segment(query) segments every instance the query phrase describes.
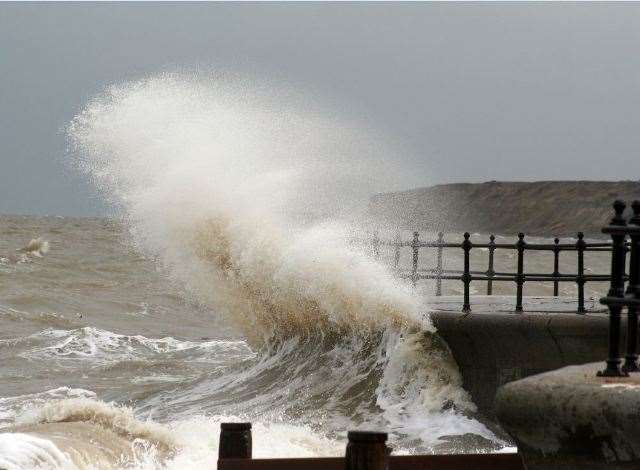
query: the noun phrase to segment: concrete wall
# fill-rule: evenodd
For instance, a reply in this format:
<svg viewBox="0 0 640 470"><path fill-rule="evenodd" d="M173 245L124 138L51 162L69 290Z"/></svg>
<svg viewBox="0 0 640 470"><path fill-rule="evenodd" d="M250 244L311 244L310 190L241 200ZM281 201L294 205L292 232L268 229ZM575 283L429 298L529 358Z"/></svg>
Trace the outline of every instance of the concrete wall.
<svg viewBox="0 0 640 470"><path fill-rule="evenodd" d="M529 312L521 313L484 311L480 310L466 315L455 311L440 311L429 313L440 334L448 344L461 370L465 387L471 394L480 411L490 416L494 415L494 399L498 387L506 383L535 374L570 365L591 362L604 361L607 355L608 316L604 313L598 312L582 315L566 312Z"/></svg>

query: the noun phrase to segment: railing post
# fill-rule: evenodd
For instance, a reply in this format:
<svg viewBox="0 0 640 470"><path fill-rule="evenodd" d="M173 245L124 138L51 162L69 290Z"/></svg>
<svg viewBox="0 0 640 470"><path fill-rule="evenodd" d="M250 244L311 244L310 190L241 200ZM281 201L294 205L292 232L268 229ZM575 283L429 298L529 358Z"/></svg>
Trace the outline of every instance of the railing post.
<svg viewBox="0 0 640 470"><path fill-rule="evenodd" d="M524 254L526 243L524 240L525 235L522 232L518 234L518 240L516 244L517 250L517 269L516 282L517 286L516 299L516 303L515 312L523 312L522 299L523 294L524 274Z"/></svg>
<svg viewBox="0 0 640 470"><path fill-rule="evenodd" d="M560 251L559 244L559 238L554 238L554 246L553 250L554 254L554 270L553 274L554 278L554 287L553 294L556 298L559 294L559 282L558 278L559 274L559 255Z"/></svg>
<svg viewBox="0 0 640 470"><path fill-rule="evenodd" d="M493 278L495 274L494 267L494 261L495 241L495 237L492 233L490 236L489 248L488 246L489 252L488 269L486 274L488 278L487 285L487 294L488 296L492 295L492 290Z"/></svg>
<svg viewBox="0 0 640 470"><path fill-rule="evenodd" d="M464 251L464 271L461 279L464 285L464 300L463 304L462 311L466 313L471 311L469 291L470 284L471 280L470 267L470 263L469 259L472 246L470 239L470 235L468 232L464 232L464 240L462 243L462 248Z"/></svg>
<svg viewBox="0 0 640 470"><path fill-rule="evenodd" d="M221 423L221 428L219 444L219 459L252 459L252 446L251 423Z"/></svg>
<svg viewBox="0 0 640 470"><path fill-rule="evenodd" d="M584 236L583 232L578 232L577 237L576 247L578 256L578 271L576 281L578 289L578 313L585 314L584 299L584 286L585 282L584 275L584 250L586 244L584 240Z"/></svg>
<svg viewBox="0 0 640 470"><path fill-rule="evenodd" d="M441 296L442 278L441 278L443 271L442 259L443 251L444 236L443 232L439 232L438 235L437 259L436 272L436 276L435 296Z"/></svg>
<svg viewBox="0 0 640 470"><path fill-rule="evenodd" d="M631 300L640 300L640 201L636 200L632 202L633 216L629 221L630 237L631 241L630 252L629 280L626 292L626 296ZM623 372L639 372L637 351L638 337L638 306L633 302L629 302L628 307L627 338L625 362L622 368Z"/></svg>
<svg viewBox="0 0 640 470"><path fill-rule="evenodd" d="M626 222L623 214L625 207L624 201L616 200L613 205L615 213L608 226L603 228L601 232L610 234L612 238L611 277L610 286L607 296L600 299L601 303L609 307L609 334L608 357L605 369L598 372L597 376L628 376L626 372L620 370L620 356L619 352L620 330L620 314L623 306L624 288L625 261L626 249L625 245L626 231Z"/></svg>
<svg viewBox="0 0 640 470"><path fill-rule="evenodd" d="M394 246L394 267L396 271L399 269L400 258L401 238L400 232L397 232L395 237Z"/></svg>
<svg viewBox="0 0 640 470"><path fill-rule="evenodd" d="M387 470L388 454L386 443L387 439L387 433L370 432L362 431L348 431L348 444L346 449L345 466L345 470Z"/></svg>
<svg viewBox="0 0 640 470"><path fill-rule="evenodd" d="M373 255L376 260L378 260L380 255L380 247L379 249L380 243L379 234L377 230L373 233L372 247L373 251Z"/></svg>
<svg viewBox="0 0 640 470"><path fill-rule="evenodd" d="M416 286L418 277L418 264L419 248L420 244L419 239L419 232L415 231L413 234L412 249L413 253L412 262L412 283L414 287Z"/></svg>

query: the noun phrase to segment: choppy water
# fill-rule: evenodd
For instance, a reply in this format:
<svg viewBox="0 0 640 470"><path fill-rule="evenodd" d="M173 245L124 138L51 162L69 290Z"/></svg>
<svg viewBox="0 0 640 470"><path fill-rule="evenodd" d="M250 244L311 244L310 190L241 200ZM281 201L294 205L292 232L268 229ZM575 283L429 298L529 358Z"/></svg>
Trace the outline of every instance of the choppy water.
<svg viewBox="0 0 640 470"><path fill-rule="evenodd" d="M495 425L482 419L461 384L459 370L425 314L425 296L396 278L389 267L348 242L363 222L354 211L381 181L392 178L384 155L393 155L380 140L329 113L312 112L290 97L200 77L162 76L112 87L88 103L68 128L71 164L85 173L122 216L117 220L2 216L0 225L0 361L0 469L51 468L215 468L219 422L244 419L254 423L254 456L314 456L343 454L346 430L362 428L387 430L397 452L495 451L510 444L494 433ZM49 241L50 251L43 257L14 251L38 236Z"/></svg>
<svg viewBox="0 0 640 470"><path fill-rule="evenodd" d="M112 466L203 468L214 466L219 421L243 419L254 421L257 456L335 455L343 452L345 430L360 426L391 430L395 444L406 451L499 449L503 443L472 414L442 406L450 399L465 400L460 391L430 385L429 371L451 366L443 359L427 354L431 344L419 335L390 330L341 336L329 331L311 330L260 345L252 345L243 334L205 306L191 300L161 273L153 262L131 250L121 224L104 219L1 217L0 253L11 254L36 234L51 241L49 254L0 264L0 385L0 424L6 433L0 436L0 468L31 468L36 461L54 468L84 464ZM469 432L483 438L459 438ZM95 444L86 442L88 432L95 437Z"/></svg>

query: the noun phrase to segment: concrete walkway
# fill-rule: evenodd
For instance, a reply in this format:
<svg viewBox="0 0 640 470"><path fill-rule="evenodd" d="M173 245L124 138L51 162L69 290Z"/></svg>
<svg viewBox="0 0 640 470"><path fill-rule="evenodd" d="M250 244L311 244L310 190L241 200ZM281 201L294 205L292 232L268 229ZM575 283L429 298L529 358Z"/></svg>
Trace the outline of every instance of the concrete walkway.
<svg viewBox="0 0 640 470"><path fill-rule="evenodd" d="M557 312L576 313L578 306L577 299L573 298L546 296L535 296L531 297L523 297L523 312L538 313ZM490 296L482 295L475 295L470 297L470 301L472 313L515 313L515 296L508 296L494 295ZM424 295L423 308L426 313L433 312L461 312L462 306L462 296L439 296ZM585 298L585 307L588 313L606 313L606 308L599 303L599 298Z"/></svg>

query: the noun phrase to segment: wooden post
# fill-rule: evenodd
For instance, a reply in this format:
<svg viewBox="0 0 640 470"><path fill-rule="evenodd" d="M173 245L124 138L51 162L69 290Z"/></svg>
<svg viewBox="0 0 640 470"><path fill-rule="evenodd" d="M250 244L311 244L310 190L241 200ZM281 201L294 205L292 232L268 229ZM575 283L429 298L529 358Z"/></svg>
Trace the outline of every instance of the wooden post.
<svg viewBox="0 0 640 470"><path fill-rule="evenodd" d="M442 261L443 249L444 237L443 239L444 234L440 231L438 234L437 263L436 268L436 272L437 278L436 276L435 296L441 296L442 279L443 269Z"/></svg>
<svg viewBox="0 0 640 470"><path fill-rule="evenodd" d="M525 244L524 237L525 237L524 233L518 233L518 241L516 244L518 256L517 261L517 269L516 282L517 286L516 297L516 303L515 312L522 312L523 308L522 303L524 278L524 253L526 242Z"/></svg>
<svg viewBox="0 0 640 470"><path fill-rule="evenodd" d="M221 423L221 428L219 446L219 459L252 459L252 446L251 423Z"/></svg>
<svg viewBox="0 0 640 470"><path fill-rule="evenodd" d="M578 291L578 307L577 312L583 314L585 313L584 300L584 286L585 282L584 275L584 252L585 246L584 235L581 231L577 235L578 239L576 243L576 247L578 256L578 271L576 280Z"/></svg>
<svg viewBox="0 0 640 470"><path fill-rule="evenodd" d="M413 252L412 267L412 283L414 287L416 286L418 277L418 264L419 248L420 244L419 239L419 232L415 231L413 235L412 248Z"/></svg>
<svg viewBox="0 0 640 470"><path fill-rule="evenodd" d="M388 454L386 443L387 439L387 433L383 433L362 431L348 431L348 444L346 449L345 466L345 470L387 470Z"/></svg>
<svg viewBox="0 0 640 470"><path fill-rule="evenodd" d="M559 238L554 238L554 250L553 248L554 255L554 270L553 274L554 278L554 290L553 294L556 298L559 294L559 282L558 278L559 274L559 254L560 250L559 246Z"/></svg>
<svg viewBox="0 0 640 470"><path fill-rule="evenodd" d="M487 294L488 296L492 295L492 288L493 278L495 274L494 265L495 240L495 237L492 233L490 236L489 248L488 246L489 251L489 255L487 275L488 279L487 284Z"/></svg>

